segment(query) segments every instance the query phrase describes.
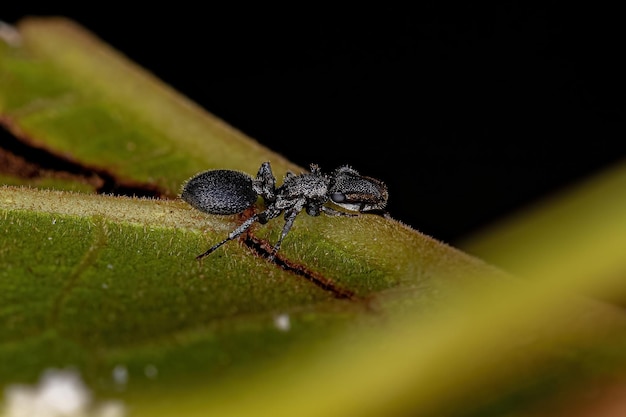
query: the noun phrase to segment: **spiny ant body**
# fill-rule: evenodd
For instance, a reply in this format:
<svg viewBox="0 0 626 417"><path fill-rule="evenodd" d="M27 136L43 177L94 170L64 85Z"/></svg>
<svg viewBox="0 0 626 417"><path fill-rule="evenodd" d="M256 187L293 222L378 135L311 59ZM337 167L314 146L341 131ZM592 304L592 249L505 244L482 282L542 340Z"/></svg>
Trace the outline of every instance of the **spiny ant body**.
<svg viewBox="0 0 626 417"><path fill-rule="evenodd" d="M223 215L240 213L253 205L259 195L264 199L265 210L252 216L229 234L227 238L213 246L196 258L201 259L214 251L227 242L238 237L256 222L264 224L284 212L285 224L279 239L273 248L269 258L272 259L280 248L282 241L289 232L298 213L304 209L310 216L318 216L321 212L333 216L355 216L356 214L338 211L325 204L331 203L353 212L364 212L374 210L381 210L385 207L388 196L387 189L384 183L376 179L359 175L357 171L347 166L343 166L328 174L323 174L317 165L311 164L311 172L296 175L288 171L281 186L277 187L269 162L265 162L261 166L255 179L246 173L229 170L209 170L192 177L183 187L181 198L195 208L206 213Z"/></svg>

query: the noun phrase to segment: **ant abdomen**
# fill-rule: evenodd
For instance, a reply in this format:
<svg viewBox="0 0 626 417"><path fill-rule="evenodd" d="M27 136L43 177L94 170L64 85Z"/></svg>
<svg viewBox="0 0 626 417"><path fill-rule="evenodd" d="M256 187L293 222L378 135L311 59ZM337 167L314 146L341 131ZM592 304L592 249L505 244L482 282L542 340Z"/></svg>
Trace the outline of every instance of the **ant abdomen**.
<svg viewBox="0 0 626 417"><path fill-rule="evenodd" d="M184 185L181 198L195 208L206 213L224 215L240 213L255 203L257 199L257 194L253 189L251 176L243 172L228 170L208 170L193 177Z"/></svg>

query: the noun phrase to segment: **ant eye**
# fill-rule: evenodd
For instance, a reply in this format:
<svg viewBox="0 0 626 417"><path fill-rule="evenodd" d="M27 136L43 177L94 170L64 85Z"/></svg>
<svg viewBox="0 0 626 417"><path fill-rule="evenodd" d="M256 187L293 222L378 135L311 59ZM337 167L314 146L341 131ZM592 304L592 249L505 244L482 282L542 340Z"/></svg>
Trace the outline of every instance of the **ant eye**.
<svg viewBox="0 0 626 417"><path fill-rule="evenodd" d="M346 198L345 194L341 193L333 193L330 197L333 202L338 203L344 202L346 199Z"/></svg>

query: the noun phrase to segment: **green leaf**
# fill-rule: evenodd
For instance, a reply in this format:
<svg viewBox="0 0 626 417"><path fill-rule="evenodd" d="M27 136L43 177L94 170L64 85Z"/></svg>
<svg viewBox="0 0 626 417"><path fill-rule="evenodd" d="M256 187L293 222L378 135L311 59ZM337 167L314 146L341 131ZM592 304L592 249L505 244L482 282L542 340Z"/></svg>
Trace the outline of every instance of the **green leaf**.
<svg viewBox="0 0 626 417"><path fill-rule="evenodd" d="M1 44L2 64L0 68L0 109L3 124L25 142L105 176L111 176L122 186L145 186L172 198L178 194L181 183L197 172L211 168L229 168L255 173L261 163L270 160L277 176L296 167L208 113L155 78L74 24L62 19L27 19L20 23L21 47Z"/></svg>
<svg viewBox="0 0 626 417"><path fill-rule="evenodd" d="M256 228L243 245L232 242L200 264L193 257L223 237L241 221L237 216L205 216L180 201L130 199L7 187L0 190L0 205L3 215L3 320L6 324L2 338L0 382L34 381L44 368L76 365L96 390L116 393L111 371L121 364L128 369L133 381L123 393L129 397L151 386L163 386L249 371L291 351L324 343L339 331L379 320L384 311L404 310L411 305L429 305L457 286L433 279L439 272L454 271L458 277L492 271L481 262L397 223L380 217L336 218L300 216L274 264L255 254L270 242L275 242L282 226L279 222ZM56 19L21 22L22 47L3 46L0 73L3 86L0 100L3 124L26 143L118 184L156 190L161 195L174 196L187 177L206 168L226 167L254 172L263 160L271 160L276 173L295 167L189 102L70 22ZM158 370L159 378L152 381L143 374L147 366ZM288 331L279 321L288 319Z"/></svg>
<svg viewBox="0 0 626 417"><path fill-rule="evenodd" d="M235 216L207 216L175 198L182 183L196 172L212 168L228 168L254 173L262 162L270 159L277 175L299 169L199 108L71 22L61 19L29 19L18 24L21 44L0 42L0 122L39 156L2 175L8 183L71 189L82 193L11 186L0 186L0 384L34 383L45 369L68 366L78 370L98 399L121 399L136 415L438 415L511 415L560 408L592 383L624 374L626 321L621 308L573 295L621 290L626 209L621 191L626 177L620 168L577 192L580 197L555 200L556 215L539 222L525 241L507 231L527 230L523 220L467 245L478 254L520 272L528 281L514 278L476 258L423 235L396 221L371 215L348 218L299 216L274 263L261 256L283 228L280 220L253 227L248 235L226 245L200 263L193 258L233 230L251 211ZM166 200L97 195L89 191L106 189L106 184L170 198ZM53 158L62 169L26 177L24 167L44 158ZM536 252L527 249L542 239L552 242ZM560 234L563 224L579 233ZM586 223L583 211L599 222Z"/></svg>
<svg viewBox="0 0 626 417"><path fill-rule="evenodd" d="M78 365L93 370L98 377L108 377L118 355L131 359L133 350L151 350L163 354L173 349L179 355L198 344L205 344L207 357L186 357L173 364L172 376L188 370L197 372L219 366L212 358L226 359L249 356L247 344L220 347L236 334L244 340L248 337L279 338L275 343L282 344L288 340L274 327L273 316L296 309L315 313L315 307L322 312L337 302L333 294L259 259L237 245L227 248L224 254L202 264L195 261L192 256L202 249L206 241L199 231L207 223L180 202L129 199L7 188L0 190L3 211L2 292L3 347L7 347L0 371L4 384L26 374L32 379L44 366L65 365L55 350L41 352L36 359L28 358L29 367L9 359L14 352L11 345L44 340L52 346L70 344L80 352ZM158 356L143 364L158 366L164 376L168 376L168 365L160 362ZM354 314L352 305L340 302L334 307L346 314ZM167 345L186 339L194 342L168 349ZM225 340L213 346L215 333L223 334ZM250 270L263 277L251 276Z"/></svg>

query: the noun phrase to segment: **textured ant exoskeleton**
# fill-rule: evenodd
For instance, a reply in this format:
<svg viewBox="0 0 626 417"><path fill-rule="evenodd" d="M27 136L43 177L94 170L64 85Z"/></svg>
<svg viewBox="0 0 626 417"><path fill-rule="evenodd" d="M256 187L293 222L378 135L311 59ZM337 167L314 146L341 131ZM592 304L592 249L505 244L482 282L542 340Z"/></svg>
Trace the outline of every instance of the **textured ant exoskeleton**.
<svg viewBox="0 0 626 417"><path fill-rule="evenodd" d="M321 212L334 216L353 216L357 215L336 210L324 204L331 202L338 206L353 212L364 212L374 210L381 210L385 207L388 196L387 189L384 183L376 179L359 175L357 171L347 166L342 166L329 175L323 174L317 165L311 164L311 172L297 175L290 172L286 174L283 184L278 189L269 162L265 162L261 166L255 179L243 172L228 170L210 170L192 177L183 187L181 198L197 209L206 213L224 215L241 213L255 203L258 196L262 197L266 206L265 210L252 216L229 234L227 238L211 247L205 252L197 256L198 260L210 254L225 243L238 237L257 221L262 224L277 217L284 211L285 223L280 237L269 256L272 260L292 226L297 214L304 209L310 216L318 216Z"/></svg>

